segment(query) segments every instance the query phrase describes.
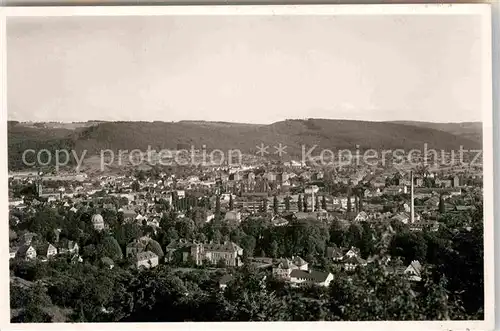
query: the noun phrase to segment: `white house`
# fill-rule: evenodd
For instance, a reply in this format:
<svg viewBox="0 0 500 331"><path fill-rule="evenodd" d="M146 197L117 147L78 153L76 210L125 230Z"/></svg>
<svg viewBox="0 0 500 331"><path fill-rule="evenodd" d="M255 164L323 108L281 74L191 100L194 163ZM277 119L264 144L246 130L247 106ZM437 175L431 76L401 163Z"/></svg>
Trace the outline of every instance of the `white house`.
<svg viewBox="0 0 500 331"><path fill-rule="evenodd" d="M361 211L361 213L360 211L356 217L355 216L355 221L366 221L368 219L368 215L365 211Z"/></svg>
<svg viewBox="0 0 500 331"><path fill-rule="evenodd" d="M241 222L241 213L238 211L227 211L224 219L225 221L236 222L238 223Z"/></svg>
<svg viewBox="0 0 500 331"><path fill-rule="evenodd" d="M408 275L410 280L418 282L422 280L421 275L422 267L419 261L412 261L409 266L405 269L404 274Z"/></svg>
<svg viewBox="0 0 500 331"><path fill-rule="evenodd" d="M297 285L305 283L306 284L313 284L321 286L328 287L333 279L333 275L328 272L324 272L309 270L310 271L300 270L296 269L291 272L290 277L290 281L293 285Z"/></svg>

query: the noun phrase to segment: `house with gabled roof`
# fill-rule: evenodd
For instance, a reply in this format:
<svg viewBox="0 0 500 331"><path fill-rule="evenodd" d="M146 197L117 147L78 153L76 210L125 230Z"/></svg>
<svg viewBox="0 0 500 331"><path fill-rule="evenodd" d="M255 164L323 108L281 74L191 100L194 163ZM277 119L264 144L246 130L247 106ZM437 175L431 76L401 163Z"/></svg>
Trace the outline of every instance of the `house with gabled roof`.
<svg viewBox="0 0 500 331"><path fill-rule="evenodd" d="M328 287L333 279L333 275L328 272L324 272L313 270L302 270L296 269L291 271L290 276L290 282L296 286L300 284L312 284L320 286Z"/></svg>
<svg viewBox="0 0 500 331"><path fill-rule="evenodd" d="M39 244L36 246L37 256L47 258L49 258L57 255L57 248L51 244L46 242L47 243L43 243Z"/></svg>
<svg viewBox="0 0 500 331"><path fill-rule="evenodd" d="M344 254L340 248L336 247L327 247L326 252L326 256L334 261L341 261L344 256Z"/></svg>
<svg viewBox="0 0 500 331"><path fill-rule="evenodd" d="M79 247L77 242L63 238L56 245L58 249L60 254L67 254L65 253L74 254L78 254L79 252Z"/></svg>
<svg viewBox="0 0 500 331"><path fill-rule="evenodd" d="M405 269L404 274L408 276L410 280L418 282L421 281L421 277L422 267L419 261L415 260L411 262L409 266Z"/></svg>
<svg viewBox="0 0 500 331"><path fill-rule="evenodd" d="M32 260L36 258L37 254L36 250L33 246L29 245L23 245L19 247L16 253L16 258L27 260Z"/></svg>
<svg viewBox="0 0 500 331"><path fill-rule="evenodd" d="M299 256L293 256L292 259L284 258L278 259L274 262L272 270L272 274L280 278L286 279L290 280L290 275L293 270L303 270L308 271L308 263Z"/></svg>
<svg viewBox="0 0 500 331"><path fill-rule="evenodd" d="M362 211L358 213L354 219L354 221L359 222L367 221L368 219L368 214L364 211Z"/></svg>
<svg viewBox="0 0 500 331"><path fill-rule="evenodd" d="M348 271L352 271L358 267L365 266L367 265L367 261L363 259L360 256L356 255L355 256L351 256L343 258L341 262L342 262L344 270Z"/></svg>

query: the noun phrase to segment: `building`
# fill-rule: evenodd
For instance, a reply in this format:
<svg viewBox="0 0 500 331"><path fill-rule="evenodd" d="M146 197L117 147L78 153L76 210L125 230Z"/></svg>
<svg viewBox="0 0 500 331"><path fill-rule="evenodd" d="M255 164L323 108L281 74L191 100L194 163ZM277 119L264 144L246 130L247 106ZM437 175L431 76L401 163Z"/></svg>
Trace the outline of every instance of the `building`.
<svg viewBox="0 0 500 331"><path fill-rule="evenodd" d="M359 256L355 255L356 256L351 256L343 258L341 262L342 262L344 270L349 271L355 270L358 267L366 266L367 265L367 261L363 259Z"/></svg>
<svg viewBox="0 0 500 331"><path fill-rule="evenodd" d="M272 225L275 226L279 227L280 226L285 226L289 224L289 221L282 217L274 217L271 222L272 222Z"/></svg>
<svg viewBox="0 0 500 331"><path fill-rule="evenodd" d="M213 212L209 211L206 214L206 218L205 222L207 223L215 219L215 214Z"/></svg>
<svg viewBox="0 0 500 331"><path fill-rule="evenodd" d="M292 285L305 284L312 284L320 286L328 287L333 279L333 275L328 272L323 272L312 270L302 270L296 269L291 272L290 277L290 281Z"/></svg>
<svg viewBox="0 0 500 331"><path fill-rule="evenodd" d="M351 247L345 254L342 254L341 250L335 247L327 247L327 256L332 258L332 260L342 265L343 269L347 271L351 271L355 269L359 266L367 266L367 261L362 258L359 249L355 247Z"/></svg>
<svg viewBox="0 0 500 331"><path fill-rule="evenodd" d="M14 259L16 256L18 250L19 249L15 247L11 247L9 250L9 253L10 259Z"/></svg>
<svg viewBox="0 0 500 331"><path fill-rule="evenodd" d="M290 280L290 275L293 270L297 270L308 271L308 263L300 257L298 256L291 259L283 258L278 260L274 264L272 270L273 275L279 278Z"/></svg>
<svg viewBox="0 0 500 331"><path fill-rule="evenodd" d="M91 221L93 226L95 230L100 231L104 230L104 221L103 217L99 214L95 214L94 216L93 214Z"/></svg>
<svg viewBox="0 0 500 331"><path fill-rule="evenodd" d="M134 239L133 241L126 245L126 257L135 256L140 253L144 252L146 248L146 243L140 240Z"/></svg>
<svg viewBox="0 0 500 331"><path fill-rule="evenodd" d="M422 267L419 261L412 261L409 266L405 269L404 274L408 276L410 280L418 282L422 280L421 275Z"/></svg>
<svg viewBox="0 0 500 331"><path fill-rule="evenodd" d="M222 244L204 244L196 243L191 246L191 256L194 260L197 265L201 265L205 261L206 261L212 264L217 264L223 261L226 266L239 266L241 263L240 258L243 253L243 249L237 245L231 242L226 242Z"/></svg>
<svg viewBox="0 0 500 331"><path fill-rule="evenodd" d="M241 221L241 213L238 211L232 210L234 211L227 211L224 218L225 221L232 222L240 223Z"/></svg>
<svg viewBox="0 0 500 331"><path fill-rule="evenodd" d="M24 245L20 247L19 248L16 253L16 258L27 260L32 260L36 258L37 254L37 253L34 247L30 245Z"/></svg>
<svg viewBox="0 0 500 331"><path fill-rule="evenodd" d="M344 255L341 249L337 247L327 247L326 254L326 256L334 261L341 261Z"/></svg>
<svg viewBox="0 0 500 331"><path fill-rule="evenodd" d="M57 248L52 245L53 244L48 243L45 243L38 245L36 249L37 253L38 256L42 256L48 258L52 257L56 255L57 255Z"/></svg>
<svg viewBox="0 0 500 331"><path fill-rule="evenodd" d="M171 242L165 249L165 260L168 262L186 262L190 260L197 265L202 265L203 263L216 264L223 262L226 266L241 266L241 257L243 254L243 249L237 245L231 242L226 242L221 244L217 243L207 243L189 242L182 240Z"/></svg>
<svg viewBox="0 0 500 331"><path fill-rule="evenodd" d="M354 221L359 222L367 221L368 217L368 214L364 211L362 211L358 213L354 220Z"/></svg>
<svg viewBox="0 0 500 331"><path fill-rule="evenodd" d="M62 254L67 254L65 253L74 254L78 254L79 252L79 248L78 243L70 240L64 239L57 243L57 247L59 248L59 253Z"/></svg>
<svg viewBox="0 0 500 331"><path fill-rule="evenodd" d="M407 192L407 187L405 186L389 186L384 189L383 193L387 195L391 195L406 194Z"/></svg>
<svg viewBox="0 0 500 331"><path fill-rule="evenodd" d="M136 264L137 268L142 268L140 267L149 268L153 268L157 266L159 262L159 260L158 256L154 253L150 251L144 251L146 252L141 252L137 254L136 255Z"/></svg>

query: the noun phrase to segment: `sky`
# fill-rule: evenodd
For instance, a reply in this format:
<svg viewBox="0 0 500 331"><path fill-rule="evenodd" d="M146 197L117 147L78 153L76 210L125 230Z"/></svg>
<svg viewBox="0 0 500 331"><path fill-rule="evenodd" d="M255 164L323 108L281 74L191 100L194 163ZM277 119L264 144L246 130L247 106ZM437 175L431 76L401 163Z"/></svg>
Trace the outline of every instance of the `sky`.
<svg viewBox="0 0 500 331"><path fill-rule="evenodd" d="M439 122L481 121L481 45L480 16L408 15L358 16L231 16L77 17L49 17L7 18L7 68L8 116L10 120L29 121L84 121L91 120L126 121L133 120L154 121L203 120L268 124L286 119L309 118L349 119L375 121L404 120Z"/></svg>

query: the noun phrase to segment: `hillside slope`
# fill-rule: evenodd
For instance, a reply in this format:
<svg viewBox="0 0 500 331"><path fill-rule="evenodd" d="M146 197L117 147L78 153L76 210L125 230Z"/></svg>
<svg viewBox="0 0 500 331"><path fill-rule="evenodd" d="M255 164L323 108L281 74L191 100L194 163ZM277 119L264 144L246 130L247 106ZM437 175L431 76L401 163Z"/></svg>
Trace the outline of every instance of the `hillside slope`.
<svg viewBox="0 0 500 331"><path fill-rule="evenodd" d="M9 126L9 166L18 167L22 151L26 148L41 149L69 148L79 151L87 150L87 155L98 154L101 150L110 149L114 151L139 149L146 151L149 145L152 149L189 149L191 145L200 150L204 145L207 150L219 149L225 152L230 149L239 149L242 153L255 154L257 150L256 146L262 144L270 146L269 152L273 155L273 146L280 144L287 145L287 156L301 156L303 144L307 150L314 145L318 146L313 154L317 155L321 149L337 150L342 149L355 150L357 145L361 150L370 149L423 149L425 143L430 148L449 150L457 150L462 146L466 148L480 148L480 142L440 130L414 125L396 123L318 119L307 120L286 120L267 125L215 122L192 121L170 122L107 122L76 130L37 128L27 128L19 124Z"/></svg>
<svg viewBox="0 0 500 331"><path fill-rule="evenodd" d="M482 144L482 122L474 122L452 123L436 123L428 122L406 121L396 121L391 123L401 124L414 126L433 129L442 131L446 132L466 138Z"/></svg>
<svg viewBox="0 0 500 331"><path fill-rule="evenodd" d="M278 122L268 125L237 124L213 122L179 122L175 123L155 122L121 122L105 123L86 129L75 138L75 148L79 149L85 149L93 153L106 147L113 150L124 149L145 149L150 145L153 149L166 148L175 149L180 145L184 146L193 145L198 148L205 144L208 151L215 148L225 150L238 148L247 153L253 153L260 143L271 146L281 143L288 146L287 152L300 153L303 145L309 146L316 145L320 148L337 149L355 149L358 144L361 149L376 148L374 149L422 148L426 142L429 147L447 149L458 149L461 145L467 148L475 148L479 146L477 142L463 137L439 130L402 124L358 121L312 119L308 120L290 120Z"/></svg>

